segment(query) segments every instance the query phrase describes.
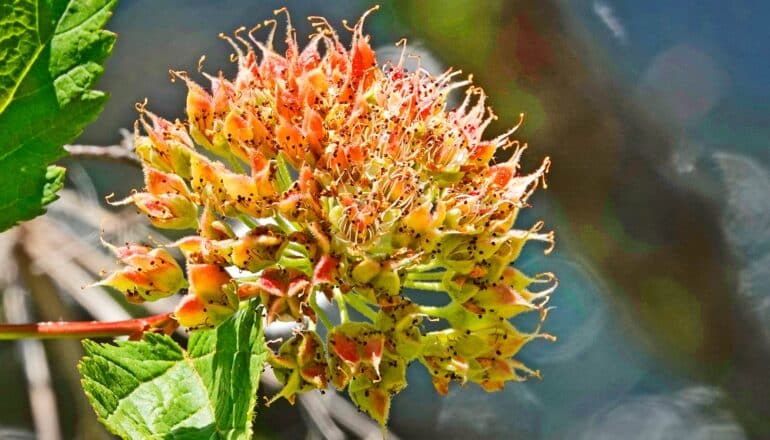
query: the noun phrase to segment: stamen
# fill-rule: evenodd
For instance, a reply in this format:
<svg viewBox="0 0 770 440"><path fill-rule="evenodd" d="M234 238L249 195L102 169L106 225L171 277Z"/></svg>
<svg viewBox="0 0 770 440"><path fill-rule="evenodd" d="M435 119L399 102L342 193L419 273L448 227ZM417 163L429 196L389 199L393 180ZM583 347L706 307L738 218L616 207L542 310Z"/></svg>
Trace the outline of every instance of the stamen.
<svg viewBox="0 0 770 440"><path fill-rule="evenodd" d="M257 24L249 30L247 34L249 39L256 45L257 45L258 47L259 43L255 38L253 34L263 26L263 24Z"/></svg>
<svg viewBox="0 0 770 440"><path fill-rule="evenodd" d="M397 47L402 45L402 49L397 66L399 70L403 69L403 63L406 52L407 44L407 40L406 38L402 38L394 45Z"/></svg>
<svg viewBox="0 0 770 440"><path fill-rule="evenodd" d="M228 42L233 48L236 52L238 58L236 59L240 59L244 57L244 54L242 50L232 38L223 33L221 33L217 36L222 39ZM231 57L231 61L235 61Z"/></svg>
<svg viewBox="0 0 770 440"><path fill-rule="evenodd" d="M238 35L242 32L245 32L246 30L245 26L242 26L238 28L233 32L233 36L245 46L249 51L253 49L250 43L245 39L242 36Z"/></svg>
<svg viewBox="0 0 770 440"><path fill-rule="evenodd" d="M275 34L277 27L277 20L273 19L268 19L262 23L266 26L272 26L268 36L267 43L267 47L271 52L273 49L273 43ZM262 47L261 43L257 42L258 47Z"/></svg>

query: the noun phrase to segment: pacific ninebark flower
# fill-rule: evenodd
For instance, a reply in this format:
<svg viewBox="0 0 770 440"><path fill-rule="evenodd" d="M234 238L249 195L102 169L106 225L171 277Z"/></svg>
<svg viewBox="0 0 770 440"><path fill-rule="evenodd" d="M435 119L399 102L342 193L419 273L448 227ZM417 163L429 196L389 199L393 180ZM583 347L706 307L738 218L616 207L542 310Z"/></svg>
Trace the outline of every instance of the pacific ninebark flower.
<svg viewBox="0 0 770 440"><path fill-rule="evenodd" d="M311 288L311 283L307 276L297 271L289 269L265 269L257 281L244 282L239 285L238 292L240 298L259 296L262 304L265 308L267 321L269 323L276 319L286 318L301 321L302 316L314 317L313 311L308 304Z"/></svg>
<svg viewBox="0 0 770 440"><path fill-rule="evenodd" d="M304 331L298 333L282 344L278 352L270 357L269 361L277 378L284 386L281 392L272 399L273 400L283 397L293 403L297 393L308 391L314 389L324 390L327 385L328 369L324 344L316 332Z"/></svg>
<svg viewBox="0 0 770 440"><path fill-rule="evenodd" d="M482 135L495 116L486 105L486 94L451 69L439 75L404 67L405 51L396 62L379 63L362 28L366 13L352 29L352 43L346 49L332 26L322 17L309 18L316 32L302 49L288 19L284 53L278 53L273 45L277 22L268 19L269 36L264 43L244 28L225 38L233 47L238 70L234 78L206 74L207 86L196 83L186 72L172 72L187 85L186 121L168 121L141 107L134 145L145 166L146 188L118 203L134 203L158 228L196 228L196 233L175 242L187 261L190 289L175 312L180 324L193 328L217 325L235 312L239 301L259 296L268 320L294 320L306 327L279 348L271 361L285 387L280 395L292 401L296 393L333 384L341 389L347 387L354 402L384 425L388 417L391 397L406 386L406 365L416 359L428 369L438 392L446 395L451 381L474 382L489 391L501 389L506 382L540 375L513 359L521 346L536 338L552 338L540 332L520 333L508 320L521 313L537 312L544 321L548 296L556 286L550 273L528 277L512 266L527 241L541 241L553 246L553 233L541 233L542 222L524 230L512 229L518 214L547 173L550 163L547 157L532 174L519 173L521 155L527 146L509 138L517 127L489 140ZM152 291L146 283L126 286L122 280L109 282L125 292L135 288L142 299L152 299L178 291L183 282ZM450 300L442 308L417 303L413 290L433 292ZM335 326L316 302L319 294L339 305L341 324ZM467 88L460 106L449 108L448 94L457 89ZM422 323L441 319L446 329L427 332ZM325 342L313 331L318 323L328 328ZM347 308L355 310L364 321L353 322ZM537 283L549 283L543 291L528 290ZM511 149L509 159L498 161Z"/></svg>
<svg viewBox="0 0 770 440"><path fill-rule="evenodd" d="M359 376L365 376L374 381L378 381L380 377L380 365L382 361L385 341L382 333L369 323L348 322L335 327L328 336L329 351L330 359L329 365L333 383L340 389L344 389L349 381Z"/></svg>
<svg viewBox="0 0 770 440"><path fill-rule="evenodd" d="M129 302L138 303L155 300L170 296L187 287L187 283L185 279L181 268L170 253L163 249L154 249L141 245L128 245L120 247L113 246L105 242L117 257L124 267L114 272L97 284L111 287L124 293Z"/></svg>
<svg viewBox="0 0 770 440"><path fill-rule="evenodd" d="M232 278L223 267L215 264L196 264L192 263L187 266L189 285L188 293L182 300L176 310L175 315L180 324L189 328L211 327L220 323L237 311L238 301L234 286L231 282Z"/></svg>

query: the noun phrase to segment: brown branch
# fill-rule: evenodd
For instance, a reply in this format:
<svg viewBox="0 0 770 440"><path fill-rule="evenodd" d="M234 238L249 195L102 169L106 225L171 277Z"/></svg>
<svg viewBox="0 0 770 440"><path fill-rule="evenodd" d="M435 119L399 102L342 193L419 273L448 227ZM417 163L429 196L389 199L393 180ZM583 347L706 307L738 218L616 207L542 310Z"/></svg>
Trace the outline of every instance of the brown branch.
<svg viewBox="0 0 770 440"><path fill-rule="evenodd" d="M176 327L176 322L169 313L149 317L118 321L106 322L96 321L47 322L24 324L0 324L0 340L8 340L24 338L50 339L65 338L89 338L123 336L128 335L134 337L138 336L147 331L158 330L168 333L172 332Z"/></svg>
<svg viewBox="0 0 770 440"><path fill-rule="evenodd" d="M141 160L134 152L120 145L106 146L78 145L65 145L64 147L73 157L80 158L102 160L106 160L120 162L135 166L141 166Z"/></svg>

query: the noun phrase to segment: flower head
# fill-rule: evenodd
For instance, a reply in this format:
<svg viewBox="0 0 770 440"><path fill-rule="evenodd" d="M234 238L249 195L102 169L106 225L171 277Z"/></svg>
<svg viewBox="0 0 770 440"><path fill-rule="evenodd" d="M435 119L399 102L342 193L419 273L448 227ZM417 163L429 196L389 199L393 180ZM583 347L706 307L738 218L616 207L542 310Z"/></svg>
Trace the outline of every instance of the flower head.
<svg viewBox="0 0 770 440"><path fill-rule="evenodd" d="M145 167L146 189L118 203L133 203L160 228L197 228L197 233L175 242L187 259L190 290L175 313L179 322L188 327L216 325L236 310L238 300L259 296L269 320L295 320L310 326L285 343L271 361L286 387L283 397L331 383L350 392L354 402L385 424L392 396L405 386L405 367L416 359L428 368L440 393L446 393L451 380L476 382L488 390L498 390L507 381L537 374L512 359L522 345L544 333L522 334L507 320L521 313L536 311L545 319L545 304L555 285L538 292L528 290L531 285L555 280L550 274L528 277L512 267L526 241L554 242L552 233L541 233L542 222L526 230L512 229L517 216L549 169L548 157L532 174L520 174L519 161L526 146L510 138L516 128L491 139L484 139L484 131L494 118L483 91L451 69L439 75L405 68L403 54L398 61L379 64L362 27L368 11L352 29L351 46L345 47L333 27L324 18L310 17L316 32L302 48L288 20L285 52L279 53L273 45L276 20L265 22L272 29L264 43L242 28L226 39L234 48L238 71L234 78L206 74L207 84L199 84L183 71L173 73L187 85L186 121L167 121L141 107L135 145ZM315 301L318 294L338 303L343 323L335 327ZM432 291L450 300L445 307L418 304L412 290ZM447 96L458 88L468 88L460 105L450 109ZM443 319L448 328L426 333L424 319ZM313 331L317 318L327 327L326 343ZM366 321L351 322L348 307L357 310ZM224 269L240 272L232 280Z"/></svg>

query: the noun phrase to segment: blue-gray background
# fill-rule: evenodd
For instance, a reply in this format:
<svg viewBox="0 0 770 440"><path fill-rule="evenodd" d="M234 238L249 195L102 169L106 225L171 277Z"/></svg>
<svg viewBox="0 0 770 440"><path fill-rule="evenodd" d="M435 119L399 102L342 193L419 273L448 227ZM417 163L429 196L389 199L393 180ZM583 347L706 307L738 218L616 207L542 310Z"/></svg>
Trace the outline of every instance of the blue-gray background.
<svg viewBox="0 0 770 440"><path fill-rule="evenodd" d="M548 154L554 162L547 191L541 191L519 223L525 226L540 218L557 231L557 251L545 258L541 249L530 249L519 262L529 272L552 270L561 280L545 330L559 336L557 343L533 342L520 357L543 373L544 380L510 385L501 393L488 394L473 386L453 389L447 398L437 398L427 374L418 366L409 371L409 388L395 399L390 425L401 438L446 438L715 439L770 438L770 147L770 31L770 2L698 0L557 0L501 1L427 0L384 2L366 25L382 61L393 54L392 44L404 35L428 67L439 70L451 65L468 73L491 95L490 103L501 118L491 129L497 132L516 123L520 111L528 115L519 136L530 144L527 165L532 166ZM206 54L206 71L233 70L227 59L230 49L216 34L271 17L272 10L288 4L301 35L308 33L303 17L324 14L335 24L344 18L354 20L372 4L364 1L176 1L122 0L109 26L120 35L100 86L113 96L99 119L78 142L105 145L120 141L119 128L130 128L135 118L134 103L148 97L150 109L166 117L182 116L184 87L169 82L168 68L194 71L200 56ZM135 171L118 167L93 175L100 195L141 183ZM15 420L3 420L0 424L20 424L29 415L17 407ZM281 427L267 421L267 430L281 437Z"/></svg>

